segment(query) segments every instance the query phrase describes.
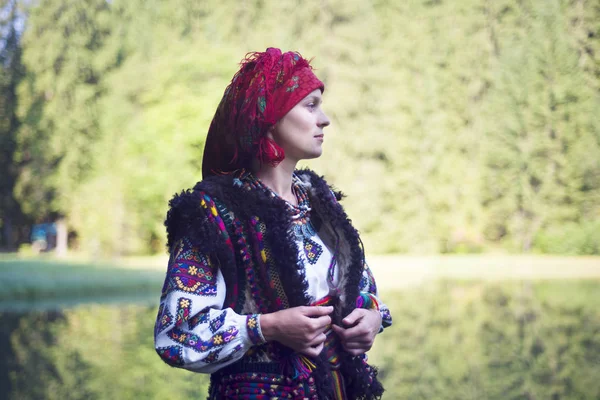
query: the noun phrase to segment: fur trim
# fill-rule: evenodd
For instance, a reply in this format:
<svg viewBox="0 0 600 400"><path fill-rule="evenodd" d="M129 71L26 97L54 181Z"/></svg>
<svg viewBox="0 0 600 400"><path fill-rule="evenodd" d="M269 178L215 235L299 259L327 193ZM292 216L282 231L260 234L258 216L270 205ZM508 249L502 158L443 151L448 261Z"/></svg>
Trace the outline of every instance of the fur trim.
<svg viewBox="0 0 600 400"><path fill-rule="evenodd" d="M310 304L311 300L307 293L308 284L305 278L303 265L299 262L297 249L291 227L291 218L281 218L288 215L285 202L259 190L246 190L242 185L233 185L234 174L209 177L198 183L193 190L183 192L172 199L166 222L169 248L185 234L201 250L212 256L223 273L228 290L225 306L231 307L237 312L256 308L255 299L247 299L247 275L238 248L245 243L245 251L252 252L253 272L263 278L251 284L260 286L259 290L267 301L267 311L273 312L279 309ZM333 321L338 323L355 308L355 301L359 294L359 284L364 268L364 251L359 235L339 202L343 197L342 193L327 185L324 178L307 169L296 171L300 179L307 186L314 218L320 226L319 233L325 244L337 249L341 294ZM376 377L377 371L359 357L353 357L343 351L340 357L348 393L355 399L376 399L384 392ZM233 221L226 227L235 252L224 243L222 233L210 220L206 210L199 205L205 193L219 205L219 213L224 220ZM260 256L255 249L255 243L244 242L257 239L252 234L251 218L256 218L266 225L264 241L270 250L269 265L265 266L259 262ZM320 393L327 399L330 376L327 363L323 360L316 360L318 367L313 373ZM278 307L268 298L273 298L274 292L265 281L266 274L260 268L269 268L281 281L285 298L280 298L282 304ZM283 360L291 355L291 350L279 344L278 351ZM235 287L236 291L230 294L230 287Z"/></svg>

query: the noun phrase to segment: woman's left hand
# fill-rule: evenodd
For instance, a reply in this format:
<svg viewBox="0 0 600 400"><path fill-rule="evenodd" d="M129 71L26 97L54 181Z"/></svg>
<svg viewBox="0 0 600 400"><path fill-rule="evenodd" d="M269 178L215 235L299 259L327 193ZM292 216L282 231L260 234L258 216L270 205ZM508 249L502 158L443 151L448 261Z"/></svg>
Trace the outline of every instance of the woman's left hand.
<svg viewBox="0 0 600 400"><path fill-rule="evenodd" d="M341 327L332 323L332 328L341 340L343 347L350 354L355 356L360 355L370 350L374 342L375 337L379 331L381 324L381 315L379 311L375 309L368 309L356 308L346 317L342 321L346 328Z"/></svg>

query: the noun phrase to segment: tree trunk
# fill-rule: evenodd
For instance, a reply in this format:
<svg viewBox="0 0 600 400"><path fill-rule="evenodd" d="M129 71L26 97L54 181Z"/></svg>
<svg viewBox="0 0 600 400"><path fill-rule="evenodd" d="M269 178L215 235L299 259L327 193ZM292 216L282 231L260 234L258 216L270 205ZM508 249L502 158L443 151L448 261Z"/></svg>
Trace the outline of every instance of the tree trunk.
<svg viewBox="0 0 600 400"><path fill-rule="evenodd" d="M68 233L66 219L62 218L56 221L56 257L65 257L67 253L67 247Z"/></svg>

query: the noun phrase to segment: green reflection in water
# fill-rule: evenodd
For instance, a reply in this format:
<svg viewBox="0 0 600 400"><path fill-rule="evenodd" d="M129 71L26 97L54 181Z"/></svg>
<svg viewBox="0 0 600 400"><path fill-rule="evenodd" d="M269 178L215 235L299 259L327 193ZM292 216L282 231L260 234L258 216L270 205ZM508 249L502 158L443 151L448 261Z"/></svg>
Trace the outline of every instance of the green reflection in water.
<svg viewBox="0 0 600 400"><path fill-rule="evenodd" d="M208 384L208 376L169 367L155 354L153 343L153 328L157 305L137 304L84 304L71 309L54 310L48 309L49 304L38 304L35 310L26 312L4 311L0 313L0 392L8 399L142 399L205 398Z"/></svg>
<svg viewBox="0 0 600 400"><path fill-rule="evenodd" d="M369 354L370 360L380 367L380 375L386 388L384 400L443 400L600 399L600 280L571 280L570 281L508 282L445 281L406 290L382 293L382 297L393 312L394 325L378 338ZM9 400L26 399L160 399L207 398L208 376L169 367L161 361L154 351L153 330L158 297L139 296L113 297L102 299L80 298L79 301L104 301L104 305L88 303L69 308L71 299L15 304L9 309L0 309L0 398Z"/></svg>

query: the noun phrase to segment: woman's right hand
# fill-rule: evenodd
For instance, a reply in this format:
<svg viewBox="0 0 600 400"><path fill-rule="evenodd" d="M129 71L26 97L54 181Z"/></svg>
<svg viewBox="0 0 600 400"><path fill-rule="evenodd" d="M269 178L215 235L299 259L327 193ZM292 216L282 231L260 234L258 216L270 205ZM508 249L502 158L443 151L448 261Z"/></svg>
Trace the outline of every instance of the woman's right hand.
<svg viewBox="0 0 600 400"><path fill-rule="evenodd" d="M262 314L260 318L260 323L262 334L266 341L270 341L275 340L291 348L297 352L312 357L317 357L322 350L326 339L325 331L331 323L331 319L329 315L333 310L333 306L300 306L266 314Z"/></svg>

